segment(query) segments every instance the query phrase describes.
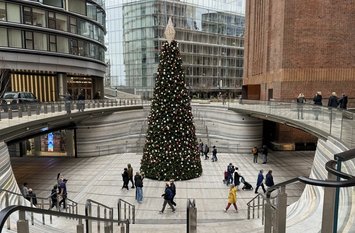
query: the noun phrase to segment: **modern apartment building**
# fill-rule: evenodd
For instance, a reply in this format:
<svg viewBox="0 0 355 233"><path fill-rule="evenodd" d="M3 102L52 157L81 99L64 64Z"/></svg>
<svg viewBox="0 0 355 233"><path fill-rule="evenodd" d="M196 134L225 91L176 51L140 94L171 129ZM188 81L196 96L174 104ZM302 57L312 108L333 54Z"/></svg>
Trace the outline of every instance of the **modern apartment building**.
<svg viewBox="0 0 355 233"><path fill-rule="evenodd" d="M107 1L106 9L107 13L107 41L108 51L107 55L111 68L111 86L116 87L125 86L132 89L135 93L147 97L151 97L155 82L155 75L158 63L161 44L165 41L164 33L169 17L172 17L176 32L175 39L178 41L186 76L186 83L192 96L210 97L222 94L233 96L240 94L242 85L244 41L244 2L239 0L227 1L218 1L212 0L202 1L150 0L124 0L119 2L113 1Z"/></svg>
<svg viewBox="0 0 355 233"><path fill-rule="evenodd" d="M10 0L0 0L0 66L3 75L1 85L2 94L5 91L29 91L34 93L40 101L55 101L68 91L75 97L81 89L88 100L98 91L103 91L103 79L106 67L105 62L105 53L104 36L106 32L105 22L104 0Z"/></svg>

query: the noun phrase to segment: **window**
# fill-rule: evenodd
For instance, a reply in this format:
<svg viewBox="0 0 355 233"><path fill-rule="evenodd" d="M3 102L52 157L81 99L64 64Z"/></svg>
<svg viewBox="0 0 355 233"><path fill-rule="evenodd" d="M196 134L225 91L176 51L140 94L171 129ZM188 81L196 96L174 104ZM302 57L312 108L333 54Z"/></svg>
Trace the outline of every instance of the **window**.
<svg viewBox="0 0 355 233"><path fill-rule="evenodd" d="M40 33L36 33L35 31L34 36L34 49L37 50L42 50L47 51L48 49L48 38L47 34Z"/></svg>
<svg viewBox="0 0 355 233"><path fill-rule="evenodd" d="M7 6L7 18L9 22L15 22L20 23L20 9L19 5L13 4L8 3Z"/></svg>
<svg viewBox="0 0 355 233"><path fill-rule="evenodd" d="M23 10L23 20L24 24L28 24L32 25L32 8L28 7L24 7Z"/></svg>
<svg viewBox="0 0 355 233"><path fill-rule="evenodd" d="M52 35L50 35L49 38L49 50L53 52L56 52L57 50L56 44L57 44L56 40L56 36Z"/></svg>
<svg viewBox="0 0 355 233"><path fill-rule="evenodd" d="M52 12L48 12L48 27L52 29L56 29L56 27L55 14Z"/></svg>
<svg viewBox="0 0 355 233"><path fill-rule="evenodd" d="M68 1L68 10L71 12L77 13L83 15L85 15L86 7L86 3L85 5L86 1L84 0L78 0L74 1Z"/></svg>
<svg viewBox="0 0 355 233"><path fill-rule="evenodd" d="M71 39L70 38L69 43L70 47L69 45L70 54L77 55L78 55L78 40L74 39Z"/></svg>
<svg viewBox="0 0 355 233"><path fill-rule="evenodd" d="M56 14L55 17L56 25L56 29L59 30L63 31L67 31L68 25L67 27L68 21L66 20L68 20L66 15L58 14Z"/></svg>
<svg viewBox="0 0 355 233"><path fill-rule="evenodd" d="M33 32L27 31L25 31L25 48L28 49L32 49L34 48L33 43Z"/></svg>
<svg viewBox="0 0 355 233"><path fill-rule="evenodd" d="M0 46L5 47L9 46L8 45L7 34L7 29L5 28L1 28L0 26Z"/></svg>
<svg viewBox="0 0 355 233"><path fill-rule="evenodd" d="M84 40L79 40L78 43L78 47L79 55L82 56L87 56L88 49L87 42L83 41Z"/></svg>
<svg viewBox="0 0 355 233"><path fill-rule="evenodd" d="M5 4L4 2L0 2L0 21L6 21L6 11Z"/></svg>
<svg viewBox="0 0 355 233"><path fill-rule="evenodd" d="M70 32L73 33L77 34L77 19L73 17L70 17Z"/></svg>
<svg viewBox="0 0 355 233"><path fill-rule="evenodd" d="M65 53L69 53L68 38L59 36L57 36L57 52Z"/></svg>
<svg viewBox="0 0 355 233"><path fill-rule="evenodd" d="M92 19L96 21L97 19L96 13L97 11L96 6L92 4L88 3L87 4L87 14L88 18Z"/></svg>
<svg viewBox="0 0 355 233"><path fill-rule="evenodd" d="M21 31L19 30L12 29L8 29L9 46L9 47L22 48L22 40Z"/></svg>
<svg viewBox="0 0 355 233"><path fill-rule="evenodd" d="M46 22L45 11L35 8L34 9L33 7L32 12L33 25L42 27L46 27Z"/></svg>

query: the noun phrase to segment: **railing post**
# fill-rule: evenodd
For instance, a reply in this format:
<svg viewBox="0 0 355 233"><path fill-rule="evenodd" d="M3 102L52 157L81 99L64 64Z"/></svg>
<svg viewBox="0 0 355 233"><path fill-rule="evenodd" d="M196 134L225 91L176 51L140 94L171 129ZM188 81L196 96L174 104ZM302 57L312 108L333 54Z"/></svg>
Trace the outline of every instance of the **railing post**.
<svg viewBox="0 0 355 233"><path fill-rule="evenodd" d="M187 233L196 233L197 231L197 211L195 203L195 200L192 200L192 202L189 198L187 201Z"/></svg>
<svg viewBox="0 0 355 233"><path fill-rule="evenodd" d="M32 110L31 109L31 105L28 105L27 111L27 115L30 116L31 116Z"/></svg>
<svg viewBox="0 0 355 233"><path fill-rule="evenodd" d="M118 206L118 221L121 221L121 202L119 199L118 203L117 208Z"/></svg>
<svg viewBox="0 0 355 233"><path fill-rule="evenodd" d="M55 111L55 107L53 103L51 105L51 113L54 113Z"/></svg>
<svg viewBox="0 0 355 233"><path fill-rule="evenodd" d="M79 219L79 222L76 229L78 230L75 232L80 233L84 233L84 226L82 222L82 219Z"/></svg>
<svg viewBox="0 0 355 233"><path fill-rule="evenodd" d="M18 108L18 117L21 118L22 118L23 114L23 108L22 110L23 106L24 105L20 105Z"/></svg>
<svg viewBox="0 0 355 233"><path fill-rule="evenodd" d="M12 111L11 107L9 107L8 112L8 119L12 119Z"/></svg>
<svg viewBox="0 0 355 233"><path fill-rule="evenodd" d="M336 188L330 187L324 187L324 195L323 206L322 221L322 225L321 232L324 233L331 233L333 232L334 224L334 216L336 197ZM336 176L328 171L328 180L336 180Z"/></svg>
<svg viewBox="0 0 355 233"><path fill-rule="evenodd" d="M48 112L48 106L45 102L44 107L44 114L47 114Z"/></svg>
<svg viewBox="0 0 355 233"><path fill-rule="evenodd" d="M17 222L17 232L20 233L29 233L29 226L28 222L25 218L25 211L20 210L19 213L19 220ZM8 228L9 230L11 229L9 228Z"/></svg>
<svg viewBox="0 0 355 233"><path fill-rule="evenodd" d="M101 206L97 205L97 218L100 218L100 207ZM100 221L97 221L97 232L100 233Z"/></svg>
<svg viewBox="0 0 355 233"><path fill-rule="evenodd" d="M42 105L38 104L36 106L36 114L39 115L40 115L41 106Z"/></svg>
<svg viewBox="0 0 355 233"><path fill-rule="evenodd" d="M132 206L132 224L135 224L135 206Z"/></svg>
<svg viewBox="0 0 355 233"><path fill-rule="evenodd" d="M58 112L61 112L62 110L62 103L60 103L62 102L58 103Z"/></svg>
<svg viewBox="0 0 355 233"><path fill-rule="evenodd" d="M42 224L45 225L45 216L43 212L42 215ZM44 201L45 200L41 199L41 206L43 210L44 208Z"/></svg>
<svg viewBox="0 0 355 233"><path fill-rule="evenodd" d="M272 208L269 197L267 202L266 200L265 208L265 212L264 213L265 217L264 232L265 233L271 233L272 227Z"/></svg>
<svg viewBox="0 0 355 233"><path fill-rule="evenodd" d="M276 218L277 224L277 232L281 233L286 232L286 223L287 205L287 200L286 187L282 185L280 194L278 196L277 214Z"/></svg>

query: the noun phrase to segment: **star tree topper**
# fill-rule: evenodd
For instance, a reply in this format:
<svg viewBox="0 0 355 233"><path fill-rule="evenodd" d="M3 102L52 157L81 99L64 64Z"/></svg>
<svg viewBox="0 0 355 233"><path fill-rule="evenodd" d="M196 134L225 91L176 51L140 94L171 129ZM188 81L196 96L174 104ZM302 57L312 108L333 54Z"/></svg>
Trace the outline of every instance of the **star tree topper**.
<svg viewBox="0 0 355 233"><path fill-rule="evenodd" d="M174 25L173 25L171 17L169 17L168 23L167 25L164 33L167 40L170 46L171 41L174 40L175 36L175 32Z"/></svg>

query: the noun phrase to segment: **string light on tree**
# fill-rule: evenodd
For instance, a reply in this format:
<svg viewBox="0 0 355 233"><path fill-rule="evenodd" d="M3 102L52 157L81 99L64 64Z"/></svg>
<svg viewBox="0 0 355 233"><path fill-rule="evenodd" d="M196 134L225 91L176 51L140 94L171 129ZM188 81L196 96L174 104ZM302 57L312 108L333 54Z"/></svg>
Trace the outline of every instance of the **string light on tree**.
<svg viewBox="0 0 355 233"><path fill-rule="evenodd" d="M193 119L191 108L190 100L185 83L185 75L182 69L182 61L177 42L174 40L175 34L174 26L170 17L165 32L167 41L163 43L159 58L160 62L157 71L156 85L154 89L153 98L151 105L151 111L148 118L148 128L146 136L146 141L141 162L141 170L145 173L145 177L161 180L173 179L178 180L185 180L199 177L202 173L202 169Z"/></svg>

